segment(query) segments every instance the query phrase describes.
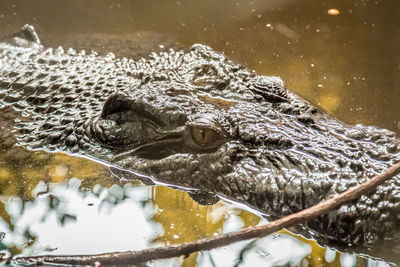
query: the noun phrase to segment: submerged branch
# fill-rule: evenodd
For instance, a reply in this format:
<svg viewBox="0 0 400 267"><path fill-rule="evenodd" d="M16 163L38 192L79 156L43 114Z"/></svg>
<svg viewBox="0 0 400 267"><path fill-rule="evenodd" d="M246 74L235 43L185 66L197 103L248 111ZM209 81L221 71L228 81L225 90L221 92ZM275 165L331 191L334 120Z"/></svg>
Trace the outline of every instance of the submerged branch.
<svg viewBox="0 0 400 267"><path fill-rule="evenodd" d="M18 257L11 260L14 263L20 263L32 265L41 264L59 264L94 265L94 266L116 264L136 264L152 260L162 259L176 257L184 255L187 256L192 253L204 250L209 250L228 245L232 243L253 238L258 238L266 236L276 231L313 219L330 211L338 208L342 205L358 198L362 195L376 188L378 185L400 173L400 162L386 170L382 174L375 176L367 181L342 193L335 197L326 200L316 205L301 211L271 222L265 225L248 228L237 232L201 239L194 242L180 244L163 247L147 249L139 251L134 251L118 252L90 255L56 256L44 256Z"/></svg>

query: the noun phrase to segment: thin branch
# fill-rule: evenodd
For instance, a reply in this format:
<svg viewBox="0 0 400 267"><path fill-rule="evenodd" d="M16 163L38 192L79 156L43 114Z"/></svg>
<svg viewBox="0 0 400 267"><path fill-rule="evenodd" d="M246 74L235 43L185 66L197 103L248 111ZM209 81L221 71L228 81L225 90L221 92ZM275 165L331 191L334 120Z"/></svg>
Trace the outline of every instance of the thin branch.
<svg viewBox="0 0 400 267"><path fill-rule="evenodd" d="M209 250L228 245L232 243L253 238L258 238L266 236L276 231L313 219L330 211L338 208L342 205L358 198L362 195L376 188L378 185L400 173L400 162L399 162L382 173L355 187L351 188L335 197L326 200L316 205L285 217L271 222L265 225L245 229L237 232L201 239L194 242L180 244L163 247L147 249L139 251L132 251L108 253L91 255L59 256L45 256L17 257L11 262L29 264L69 264L90 265L131 264L138 264L146 261L176 257L184 255L187 256L192 253L204 250Z"/></svg>

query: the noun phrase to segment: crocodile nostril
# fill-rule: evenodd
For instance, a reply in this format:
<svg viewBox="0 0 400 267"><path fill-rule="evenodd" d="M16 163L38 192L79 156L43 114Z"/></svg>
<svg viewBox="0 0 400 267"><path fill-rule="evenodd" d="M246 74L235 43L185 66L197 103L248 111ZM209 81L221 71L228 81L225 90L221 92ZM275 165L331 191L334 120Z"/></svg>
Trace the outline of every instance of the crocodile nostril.
<svg viewBox="0 0 400 267"><path fill-rule="evenodd" d="M103 106L102 112L101 114L101 118L106 118L108 115L125 111L129 110L131 108L132 100L126 94L120 93L115 93L117 94L112 94L106 101Z"/></svg>

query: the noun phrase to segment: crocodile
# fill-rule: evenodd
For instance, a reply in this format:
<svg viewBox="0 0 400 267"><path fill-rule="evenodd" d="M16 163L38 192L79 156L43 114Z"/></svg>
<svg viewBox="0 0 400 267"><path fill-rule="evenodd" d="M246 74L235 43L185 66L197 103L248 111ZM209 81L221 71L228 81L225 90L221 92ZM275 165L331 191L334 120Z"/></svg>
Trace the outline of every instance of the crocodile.
<svg viewBox="0 0 400 267"><path fill-rule="evenodd" d="M195 44L190 49L153 53L146 57L136 60L70 49L44 47L32 26L26 24L20 31L0 43L0 109L19 113L13 123L17 144L28 148L63 152L95 159L138 176L152 177L156 182L189 190L194 198L199 195L213 196L223 197L249 205L271 218L278 218L305 209L361 183L400 161L400 138L391 131L371 126L344 124L288 89L280 77L259 75L205 45ZM299 226L304 232L325 244L334 244L345 247L377 248L386 242L394 244L400 240L400 176L397 175L370 193L338 209Z"/></svg>

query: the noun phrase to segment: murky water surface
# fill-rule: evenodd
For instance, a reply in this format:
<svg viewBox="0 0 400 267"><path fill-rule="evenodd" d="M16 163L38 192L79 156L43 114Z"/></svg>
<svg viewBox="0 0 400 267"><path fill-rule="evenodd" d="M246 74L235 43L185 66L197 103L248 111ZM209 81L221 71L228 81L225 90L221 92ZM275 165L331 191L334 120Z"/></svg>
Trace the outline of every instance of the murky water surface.
<svg viewBox="0 0 400 267"><path fill-rule="evenodd" d="M79 49L94 49L100 52L115 52L118 56L139 57L150 52L175 47L187 48L194 43L207 44L261 74L281 76L290 88L347 123L360 123L381 126L400 133L400 22L400 2L394 0L358 1L285 0L227 1L58 1L1 1L0 6L0 32L2 36L15 32L22 25L28 23L35 25L44 44L51 46L72 46ZM239 205L221 201L212 206L200 206L185 193L162 186L145 186L139 182L123 183L116 180L105 166L82 158L75 158L64 154L28 151L22 147L15 147L7 140L0 140L0 246L4 253L29 255L50 254L82 254L141 249L196 240L200 238L237 230L241 228L266 223L265 219ZM385 266L386 262L369 259L360 255L341 253L318 246L315 242L282 231L266 238L242 242L208 252L197 253L184 258L151 262L149 266ZM398 255L387 255L384 251L379 254L386 260L396 261Z"/></svg>

